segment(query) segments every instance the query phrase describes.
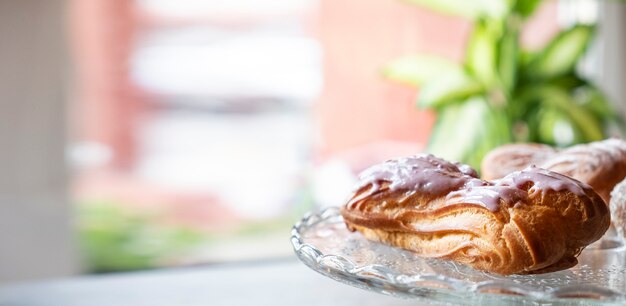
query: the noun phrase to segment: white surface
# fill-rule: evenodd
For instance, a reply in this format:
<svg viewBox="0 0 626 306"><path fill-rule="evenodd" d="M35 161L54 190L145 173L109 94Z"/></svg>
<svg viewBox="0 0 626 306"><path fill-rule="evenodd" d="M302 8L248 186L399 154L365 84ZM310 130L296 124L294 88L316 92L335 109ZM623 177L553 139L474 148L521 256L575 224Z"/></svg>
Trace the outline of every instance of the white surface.
<svg viewBox="0 0 626 306"><path fill-rule="evenodd" d="M54 282L17 285L0 288L0 306L84 306L112 306L145 306L180 305L191 306L199 305L208 306L229 305L244 306L248 305L331 306L348 306L352 305L365 306L408 305L417 306L434 304L390 297L355 288L333 281L314 272L295 259L283 262L230 265L212 267L157 271L123 275L115 275L79 278Z"/></svg>

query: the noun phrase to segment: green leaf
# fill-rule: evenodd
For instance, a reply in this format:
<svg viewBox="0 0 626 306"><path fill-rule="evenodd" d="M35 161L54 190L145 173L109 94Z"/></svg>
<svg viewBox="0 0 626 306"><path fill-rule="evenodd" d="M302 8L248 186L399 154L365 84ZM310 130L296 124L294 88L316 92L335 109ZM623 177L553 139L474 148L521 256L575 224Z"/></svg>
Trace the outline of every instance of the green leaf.
<svg viewBox="0 0 626 306"><path fill-rule="evenodd" d="M562 32L554 38L542 52L530 63L526 72L531 79L542 80L548 79L564 75L570 73L575 69L576 65L588 46L595 31L594 26L582 25L577 25L567 30Z"/></svg>
<svg viewBox="0 0 626 306"><path fill-rule="evenodd" d="M571 146L571 145L583 142L585 140L580 129L572 119L556 108L547 107L538 114L539 118L538 123L538 136L540 142L556 146L563 147Z"/></svg>
<svg viewBox="0 0 626 306"><path fill-rule="evenodd" d="M576 102L586 110L593 113L598 118L602 120L608 119L617 116L617 114L612 106L609 102L607 98L600 89L590 84L586 84L588 85L578 87L574 91L573 97Z"/></svg>
<svg viewBox="0 0 626 306"><path fill-rule="evenodd" d="M427 151L435 155L451 160L467 163L473 167L478 168L483 157L490 150L502 144L510 142L512 138L510 124L504 112L493 109L484 97L473 97L464 102L447 106L439 112L435 126L428 145Z"/></svg>
<svg viewBox="0 0 626 306"><path fill-rule="evenodd" d="M529 50L522 48L521 48L520 52L520 56L519 60L520 64L520 68L525 69L523 68L528 68L528 66L538 58L540 54L540 52L535 50Z"/></svg>
<svg viewBox="0 0 626 306"><path fill-rule="evenodd" d="M536 10L537 8L542 2L541 0L517 0L513 8L513 11L519 14L524 17L528 17L532 15Z"/></svg>
<svg viewBox="0 0 626 306"><path fill-rule="evenodd" d="M508 24L498 42L498 51L497 64L498 74L500 82L510 96L515 86L517 79L519 51L519 26L516 22L512 22Z"/></svg>
<svg viewBox="0 0 626 306"><path fill-rule="evenodd" d="M459 74L462 70L459 65L445 58L433 55L423 55L413 55L402 57L391 62L383 68L383 75L388 79L414 86L420 86L431 80L435 79L447 74Z"/></svg>
<svg viewBox="0 0 626 306"><path fill-rule="evenodd" d="M480 22L476 23L473 31L469 39L467 50L466 65L469 72L478 80L488 86L489 86L495 83L497 72L497 47L498 35L496 27L493 22L489 22L485 20L481 20Z"/></svg>
<svg viewBox="0 0 626 306"><path fill-rule="evenodd" d="M519 120L516 124L525 124L525 128L527 128L527 138L519 142L527 142L542 143L539 135L539 131L540 127L541 117L540 113L541 113L543 109L539 107L533 107L535 108L528 109L525 118Z"/></svg>
<svg viewBox="0 0 626 306"><path fill-rule="evenodd" d="M524 96L520 98L519 102L523 107L530 108L534 107L551 108L556 109L564 115L568 117L571 122L580 130L584 141L596 141L604 138L604 134L601 122L591 113L578 104L570 94L565 90L561 88L549 85L538 86L525 90Z"/></svg>
<svg viewBox="0 0 626 306"><path fill-rule="evenodd" d="M404 0L407 2L416 5L422 6L444 14L460 16L472 19L476 19L480 17L503 18L510 10L508 1L498 0Z"/></svg>
<svg viewBox="0 0 626 306"><path fill-rule="evenodd" d="M467 98L484 92L484 86L479 82L464 73L454 73L452 74L447 74L429 82L422 88L418 98L418 107L423 108L440 108L453 102L457 102Z"/></svg>
<svg viewBox="0 0 626 306"><path fill-rule="evenodd" d="M549 81L549 84L561 88L565 90L572 91L580 87L588 84L589 83L574 73L570 73L572 74L568 74L561 76Z"/></svg>

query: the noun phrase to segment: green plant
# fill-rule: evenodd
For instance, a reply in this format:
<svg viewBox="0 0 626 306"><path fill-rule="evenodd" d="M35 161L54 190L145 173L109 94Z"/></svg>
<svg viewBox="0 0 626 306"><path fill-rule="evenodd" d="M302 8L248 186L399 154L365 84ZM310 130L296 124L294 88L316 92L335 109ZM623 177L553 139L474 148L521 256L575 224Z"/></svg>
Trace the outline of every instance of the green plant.
<svg viewBox="0 0 626 306"><path fill-rule="evenodd" d="M97 273L134 270L155 268L163 265L167 261L187 252L205 242L208 238L205 234L190 228L160 223L150 213L135 211L124 207L118 203L102 202L81 203L77 212L79 242L87 272Z"/></svg>
<svg viewBox="0 0 626 306"><path fill-rule="evenodd" d="M406 0L411 3L473 20L474 27L468 41L464 60L461 65L437 56L420 54L403 57L388 64L383 72L387 78L421 88L417 103L418 108L434 110L438 115L427 149L430 153L453 160L464 162L477 167L485 154L494 147L511 142L535 142L564 146L603 139L608 126L620 120L600 89L577 72L576 67L594 37L595 25L575 25L558 33L542 50L532 51L524 49L520 42L520 33L526 19L533 14L541 2L537 0Z"/></svg>
<svg viewBox="0 0 626 306"><path fill-rule="evenodd" d="M219 230L209 230L178 223L167 222L163 211L140 209L122 202L101 200L90 200L78 203L76 214L79 246L86 272L99 273L151 269L161 267L188 263L188 260L213 260L201 257L204 252L222 247L229 248L235 246L241 249L246 249L248 243L246 239L257 239L274 235L287 235L291 226L304 212L261 221L251 221L236 223L229 227ZM311 205L308 192L303 192L300 207L300 211ZM238 255L245 259L247 255Z"/></svg>

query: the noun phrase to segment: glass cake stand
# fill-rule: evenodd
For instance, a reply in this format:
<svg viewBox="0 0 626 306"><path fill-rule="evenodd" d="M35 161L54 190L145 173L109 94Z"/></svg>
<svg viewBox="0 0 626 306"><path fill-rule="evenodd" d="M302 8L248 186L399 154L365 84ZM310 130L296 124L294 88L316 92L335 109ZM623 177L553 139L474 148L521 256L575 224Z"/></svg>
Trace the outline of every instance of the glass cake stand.
<svg viewBox="0 0 626 306"><path fill-rule="evenodd" d="M512 304L517 305L626 305L626 247L617 239L606 239L587 248L578 258L580 264L567 270L545 274L501 276L475 270L450 261L420 258L411 252L367 240L358 233L348 231L337 208L330 208L320 212L309 213L293 227L291 241L298 258L310 268L332 279L360 288L388 295L457 304L492 305Z"/></svg>

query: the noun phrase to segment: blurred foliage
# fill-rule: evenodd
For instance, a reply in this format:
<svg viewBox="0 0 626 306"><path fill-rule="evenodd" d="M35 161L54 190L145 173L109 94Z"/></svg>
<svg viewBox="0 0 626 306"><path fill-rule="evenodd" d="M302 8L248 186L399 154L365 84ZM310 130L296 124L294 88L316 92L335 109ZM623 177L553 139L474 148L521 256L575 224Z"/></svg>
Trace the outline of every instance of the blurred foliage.
<svg viewBox="0 0 626 306"><path fill-rule="evenodd" d="M512 142L536 142L559 146L564 146L598 140L605 138L609 127L619 126L622 122L601 90L577 72L576 67L590 44L596 30L596 26L579 24L560 31L543 49L536 51L527 50L520 44L520 32L526 19L533 14L542 1L536 0L405 0L410 3L426 7L442 13L460 16L471 20L474 26L468 41L464 62L460 64L438 56L420 54L407 56L391 62L383 70L384 75L389 79L421 88L417 103L418 108L434 110L438 115L427 149L431 153L449 159L467 163L477 168L486 153L497 146Z"/></svg>
<svg viewBox="0 0 626 306"><path fill-rule="evenodd" d="M118 204L104 202L102 203L80 203L77 216L80 246L88 272L97 273L145 269L163 266L166 261L192 248L209 239L207 235L196 230L157 222L154 215L133 211Z"/></svg>
<svg viewBox="0 0 626 306"><path fill-rule="evenodd" d="M90 201L78 203L76 216L78 228L79 243L86 271L90 273L101 273L148 269L181 264L189 257L197 259L193 254L197 251L248 237L257 237L274 233L287 233L296 220L313 207L312 195L307 187L296 194L290 214L278 218L235 224L230 228L217 233L163 221L163 214L134 208L114 201Z"/></svg>

